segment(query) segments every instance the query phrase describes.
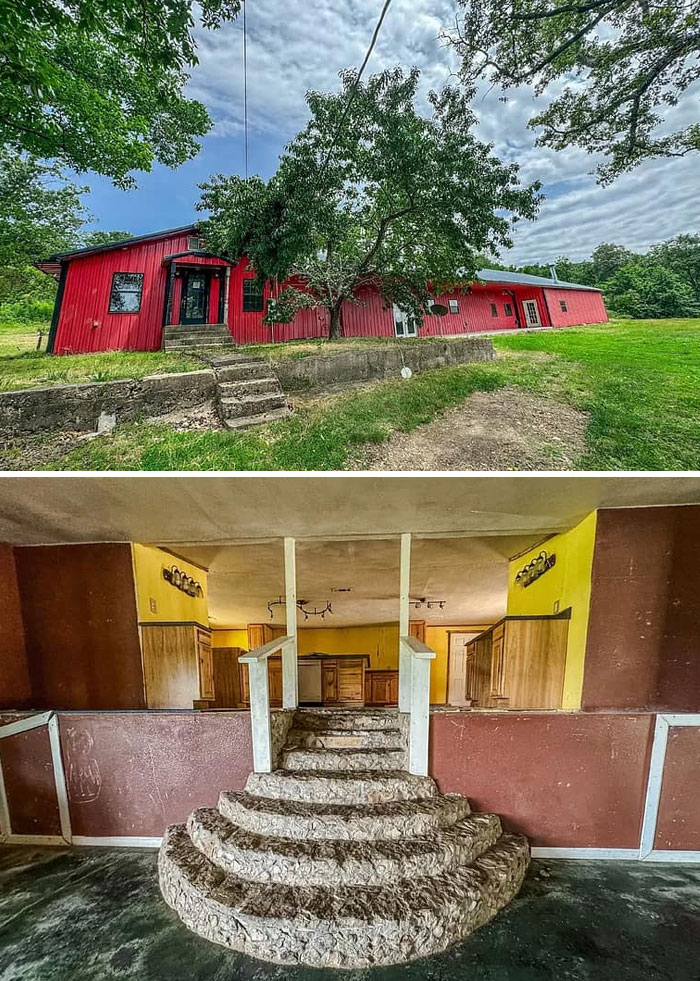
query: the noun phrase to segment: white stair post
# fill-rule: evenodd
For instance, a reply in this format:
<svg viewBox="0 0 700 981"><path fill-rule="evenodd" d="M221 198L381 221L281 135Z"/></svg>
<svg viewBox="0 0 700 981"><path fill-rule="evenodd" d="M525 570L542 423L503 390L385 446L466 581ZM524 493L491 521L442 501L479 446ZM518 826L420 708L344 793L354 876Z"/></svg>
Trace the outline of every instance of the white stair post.
<svg viewBox="0 0 700 981"><path fill-rule="evenodd" d="M405 533L401 535L400 554L400 595L399 618L399 690L398 699L400 712L409 712L411 705L411 655L405 649L401 639L409 635L409 612L411 537L411 533Z"/></svg>
<svg viewBox="0 0 700 981"><path fill-rule="evenodd" d="M285 574L286 616L286 632L291 641L282 648L282 675L283 709L296 709L298 705L298 643L297 620L296 571L295 538L284 537Z"/></svg>
<svg viewBox="0 0 700 981"><path fill-rule="evenodd" d="M428 772L429 697L430 691L430 659L414 656L412 660L411 707L409 737L409 772L415 775L426 776Z"/></svg>
<svg viewBox="0 0 700 981"><path fill-rule="evenodd" d="M289 635L273 640L259 648L239 657L239 663L247 664L249 672L249 688L253 757L254 771L263 773L270 772L272 767L268 666L268 658L278 651L282 651L294 641Z"/></svg>

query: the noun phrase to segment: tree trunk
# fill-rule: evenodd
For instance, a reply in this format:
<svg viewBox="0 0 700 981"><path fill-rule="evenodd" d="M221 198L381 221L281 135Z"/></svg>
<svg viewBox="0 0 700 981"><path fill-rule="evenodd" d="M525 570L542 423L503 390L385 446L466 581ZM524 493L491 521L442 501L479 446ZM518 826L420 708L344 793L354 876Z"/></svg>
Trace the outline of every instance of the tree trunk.
<svg viewBox="0 0 700 981"><path fill-rule="evenodd" d="M341 336L342 320L342 301L330 308L330 317L329 340L335 340Z"/></svg>

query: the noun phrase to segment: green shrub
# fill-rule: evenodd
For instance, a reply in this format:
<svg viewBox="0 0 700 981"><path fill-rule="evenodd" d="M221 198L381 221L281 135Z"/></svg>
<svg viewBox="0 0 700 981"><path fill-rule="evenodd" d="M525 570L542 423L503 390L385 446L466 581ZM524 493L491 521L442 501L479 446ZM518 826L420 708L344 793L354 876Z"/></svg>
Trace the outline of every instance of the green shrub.
<svg viewBox="0 0 700 981"><path fill-rule="evenodd" d="M26 298L31 298L53 302L57 291L57 283L52 277L29 265L20 265L18 266L0 266L0 305L17 301Z"/></svg>
<svg viewBox="0 0 700 981"><path fill-rule="evenodd" d="M11 302L6 302L0 305L0 323L17 323L26 324L49 323L51 319L54 305L52 301L25 296Z"/></svg>

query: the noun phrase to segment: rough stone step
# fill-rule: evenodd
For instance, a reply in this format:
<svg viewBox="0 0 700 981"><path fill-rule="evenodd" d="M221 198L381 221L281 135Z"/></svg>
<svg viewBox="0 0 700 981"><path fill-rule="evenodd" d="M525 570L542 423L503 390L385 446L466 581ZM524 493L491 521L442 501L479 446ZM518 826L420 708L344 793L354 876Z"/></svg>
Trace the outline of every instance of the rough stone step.
<svg viewBox="0 0 700 981"><path fill-rule="evenodd" d="M330 804L370 804L401 800L413 800L435 796L438 790L432 778L412 775L404 770L374 772L370 771L342 772L290 771L281 769L268 773L250 773L246 785L246 790L249 794L282 800L291 800Z"/></svg>
<svg viewBox="0 0 700 981"><path fill-rule="evenodd" d="M283 754L283 767L290 771L321 771L344 772L373 771L382 772L399 770L407 765L406 752L402 749L375 749L367 750L351 748L325 749L302 749L287 749Z"/></svg>
<svg viewBox="0 0 700 981"><path fill-rule="evenodd" d="M208 325L169 325L164 328L164 336L167 338L177 338L181 336L188 336L195 334L202 336L230 335L230 331L226 324L210 324Z"/></svg>
<svg viewBox="0 0 700 981"><path fill-rule="evenodd" d="M254 415L235 418L223 418L224 426L228 429L237 431L247 429L255 426L264 425L283 420L289 417L292 413L287 405L271 411Z"/></svg>
<svg viewBox="0 0 700 981"><path fill-rule="evenodd" d="M217 363L216 367L217 377L220 382L236 381L248 379L268 377L270 372L269 366L266 362L250 361L246 361L241 363L228 364L221 366Z"/></svg>
<svg viewBox="0 0 700 981"><path fill-rule="evenodd" d="M221 410L223 415L226 419L240 418L262 414L286 406L285 398L283 392L276 392L251 395L247 395L241 398L231 398L225 397L220 399Z"/></svg>
<svg viewBox="0 0 700 981"><path fill-rule="evenodd" d="M399 717L397 712L393 710L360 710L356 711L329 709L309 711L311 710L296 711L294 719L294 727L298 729L317 730L374 730L397 729Z"/></svg>
<svg viewBox="0 0 700 981"><path fill-rule="evenodd" d="M239 878L259 882L277 882L289 885L379 885L403 878L438 874L455 866L472 862L496 842L502 833L499 817L488 814L471 815L451 827L442 829L430 836L399 841L349 839L332 841L292 840L257 834L234 825L215 809L202 808L193 812L187 822L188 833L195 846L216 865Z"/></svg>
<svg viewBox="0 0 700 981"><path fill-rule="evenodd" d="M235 381L231 381L219 382L218 387L220 398L238 398L245 397L251 394L277 393L282 394L279 382L277 378L272 376L257 378Z"/></svg>
<svg viewBox="0 0 700 981"><path fill-rule="evenodd" d="M390 749L404 749L403 733L398 728L378 730L344 730L340 729L314 730L308 730L294 727L288 732L286 748L304 747L314 749L331 749L344 748L367 749L379 748Z"/></svg>
<svg viewBox="0 0 700 981"><path fill-rule="evenodd" d="M234 346L233 339L229 338L214 342L204 342L200 340L186 341L166 341L164 347L165 352L184 352L192 350L214 353L228 348Z"/></svg>
<svg viewBox="0 0 700 981"><path fill-rule="evenodd" d="M471 813L468 799L459 795L437 795L423 799L394 801L369 805L330 804L270 799L241 792L224 792L219 796L218 809L222 815L240 828L261 834L282 838L317 840L399 840L432 834L461 820Z"/></svg>
<svg viewBox="0 0 700 981"><path fill-rule="evenodd" d="M381 887L340 886L336 888L300 887L249 882L227 874L206 858L192 843L183 825L168 828L159 855L159 879L164 898L189 928L205 938L254 957L281 964L302 964L315 967L358 968L407 962L442 950L487 922L514 897L522 883L529 861L529 850L524 837L505 835L471 865L459 866L440 875L406 879Z"/></svg>

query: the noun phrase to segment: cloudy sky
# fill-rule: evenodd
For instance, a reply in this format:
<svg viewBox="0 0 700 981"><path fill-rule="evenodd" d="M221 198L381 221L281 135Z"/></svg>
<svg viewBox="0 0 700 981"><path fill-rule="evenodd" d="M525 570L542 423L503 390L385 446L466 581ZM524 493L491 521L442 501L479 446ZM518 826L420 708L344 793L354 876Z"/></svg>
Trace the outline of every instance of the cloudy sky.
<svg viewBox="0 0 700 981"><path fill-rule="evenodd" d="M520 164L523 181L542 180L547 198L536 222L519 225L513 250L506 258L511 262L547 261L561 254L584 259L600 241L613 241L637 250L682 232L700 232L700 157L649 162L603 189L591 174L597 160L582 150L556 152L534 146L535 134L525 126L536 104L527 88L510 93L504 104L499 91L483 88L475 102L481 140L492 142L499 157ZM361 64L383 0L247 0L249 143L250 172L268 177L275 169L279 151L306 121L305 91L310 88L336 89L339 69ZM205 104L215 124L197 158L175 171L158 166L151 174L138 176L139 189L123 193L101 178L86 181L93 188L88 203L100 228L123 229L135 234L186 223L194 217L198 183L215 173L243 173L242 95L243 91L241 19L219 31L198 33L200 64L192 75L188 92ZM368 73L398 64L422 69L422 94L448 80L456 65L451 54L439 41L440 28L454 22L453 0L393 0L369 66ZM668 124L686 125L697 120L697 91L691 92L673 111Z"/></svg>

